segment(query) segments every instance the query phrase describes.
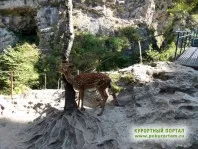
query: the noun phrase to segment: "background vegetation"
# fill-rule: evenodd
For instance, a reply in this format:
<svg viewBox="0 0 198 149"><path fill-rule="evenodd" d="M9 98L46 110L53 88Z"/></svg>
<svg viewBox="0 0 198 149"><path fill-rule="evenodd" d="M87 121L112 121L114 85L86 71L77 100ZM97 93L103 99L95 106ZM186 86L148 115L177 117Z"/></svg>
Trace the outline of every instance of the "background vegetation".
<svg viewBox="0 0 198 149"><path fill-rule="evenodd" d="M82 71L90 71L95 69L100 71L105 70L111 70L127 66L128 64L132 64L132 60L129 56L125 54L125 49L129 46L129 42L127 38L125 37L110 37L99 35L93 35L86 33L80 33L76 35L71 55L72 55L73 61L76 67Z"/></svg>
<svg viewBox="0 0 198 149"><path fill-rule="evenodd" d="M0 69L1 71L0 76L1 74L0 81L0 93L9 93L10 89L10 71L12 71L14 76L14 91L15 93L19 93L28 88L28 87L32 88L36 88L39 84L38 80L39 76L37 69L36 70L35 65L38 61L39 59L39 51L37 47L33 44L34 45L27 44L29 43L25 43L21 45L20 44L13 48L11 47L6 48L1 54L0 52Z"/></svg>
<svg viewBox="0 0 198 149"><path fill-rule="evenodd" d="M37 87L40 89L44 89L45 87L45 75L46 77L46 88L57 88L58 84L59 77L60 79L62 75L56 72L58 67L59 67L61 60L61 48L57 47L53 47L55 48L49 50L48 52L42 53L41 53L39 58L35 66L37 68L39 75L39 85Z"/></svg>
<svg viewBox="0 0 198 149"><path fill-rule="evenodd" d="M198 1L196 0L173 0L173 1L175 4L173 8L172 8L168 10L175 13L176 12L191 12L196 11L196 9L198 6Z"/></svg>
<svg viewBox="0 0 198 149"><path fill-rule="evenodd" d="M161 47L156 47L156 41L150 38L154 33L152 29L147 31L147 35L141 33L141 28L126 27L118 30L114 36L94 35L80 32L76 33L71 56L75 67L74 72L78 69L82 72L89 72L93 70L102 71L114 70L128 66L139 62L138 40L142 40L143 56L144 64L153 61L166 61L173 60L175 49L175 36L170 36L170 33L173 29L175 20L173 18L173 22L166 28L164 36L164 42ZM47 77L47 88L57 88L58 79L62 76L56 72L56 70L61 60L61 47L55 46L47 52L40 53L39 49L32 42L38 43L39 42L38 38L33 37L23 36L25 38L20 38L22 42L14 47L7 47L0 55L0 94L10 93L10 71L14 71L14 92L19 93L28 88L35 88L39 89L44 88L45 74ZM177 13L189 13L195 21L197 19L198 1L196 0L174 0L175 5L167 11L177 19ZM145 37L149 37L149 40L144 40Z"/></svg>

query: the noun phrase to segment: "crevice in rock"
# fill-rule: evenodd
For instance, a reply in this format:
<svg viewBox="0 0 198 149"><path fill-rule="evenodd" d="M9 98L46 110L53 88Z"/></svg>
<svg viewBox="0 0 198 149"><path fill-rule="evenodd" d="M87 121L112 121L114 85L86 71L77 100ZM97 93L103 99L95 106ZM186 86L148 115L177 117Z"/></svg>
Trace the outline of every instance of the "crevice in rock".
<svg viewBox="0 0 198 149"><path fill-rule="evenodd" d="M182 92L191 96L192 95L197 92L196 91L196 90L192 88L187 89L175 88L168 87L166 88L161 88L159 93L162 94L166 93L171 94L175 94L175 92Z"/></svg>
<svg viewBox="0 0 198 149"><path fill-rule="evenodd" d="M177 89L171 88L164 88L160 89L160 92L158 93L162 94L166 93L173 94L177 91Z"/></svg>
<svg viewBox="0 0 198 149"><path fill-rule="evenodd" d="M158 79L165 81L170 79L170 76L167 76L166 72L160 72L158 73L153 73L153 78Z"/></svg>
<svg viewBox="0 0 198 149"><path fill-rule="evenodd" d="M198 111L198 106L188 105L183 106L179 107L179 110L185 110L192 111L196 111L194 112Z"/></svg>

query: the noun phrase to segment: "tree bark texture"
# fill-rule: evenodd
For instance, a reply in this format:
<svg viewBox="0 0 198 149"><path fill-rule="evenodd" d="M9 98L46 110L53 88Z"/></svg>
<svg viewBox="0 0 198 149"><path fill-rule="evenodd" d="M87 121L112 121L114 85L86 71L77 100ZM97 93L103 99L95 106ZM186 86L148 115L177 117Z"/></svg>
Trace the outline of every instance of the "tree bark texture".
<svg viewBox="0 0 198 149"><path fill-rule="evenodd" d="M75 101L75 92L72 85L69 83L67 81L63 75L62 78L64 83L65 93L65 102L64 111L65 111L69 112L74 110L77 109L77 105Z"/></svg>
<svg viewBox="0 0 198 149"><path fill-rule="evenodd" d="M65 29L65 33L63 37L63 42L64 40L63 44L64 56L66 61L69 61L69 58L73 44L74 36L73 20L72 11L73 7L72 2L72 0L67 0L66 2L65 0L66 10L64 11L64 15L63 13L65 20L64 18Z"/></svg>
<svg viewBox="0 0 198 149"><path fill-rule="evenodd" d="M74 37L73 19L72 15L72 11L73 7L72 0L66 0L65 3L65 7L63 11L63 16L64 20L62 25L64 28L64 32L62 38L63 36L63 59L62 57L63 62L69 62L69 58L72 48ZM65 92L65 102L64 111L71 111L75 109L77 109L77 105L75 101L75 92L72 85L69 83L67 81L64 76L62 76L64 84Z"/></svg>

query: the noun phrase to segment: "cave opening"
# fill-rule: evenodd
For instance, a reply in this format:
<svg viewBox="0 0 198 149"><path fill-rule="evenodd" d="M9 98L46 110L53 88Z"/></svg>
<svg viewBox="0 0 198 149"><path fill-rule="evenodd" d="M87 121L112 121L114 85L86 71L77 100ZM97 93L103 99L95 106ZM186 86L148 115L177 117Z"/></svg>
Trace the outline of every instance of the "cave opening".
<svg viewBox="0 0 198 149"><path fill-rule="evenodd" d="M31 44L35 44L38 45L39 43L39 38L37 32L37 27L36 18L37 12L35 8L27 7L29 6L25 6L23 7L19 7L8 9L8 8L0 10L0 24L1 30L6 30L7 33L11 35L8 39L12 38L13 39L9 41L11 42L7 42L6 45L11 44L9 45L14 46L19 43L23 43L27 42Z"/></svg>
<svg viewBox="0 0 198 149"><path fill-rule="evenodd" d="M23 43L27 42L31 44L34 44L39 45L39 37L37 33L37 29L36 18L35 18L36 16L31 15L29 16L25 16L21 17L22 19L18 22L16 22L20 24L21 25L17 27L15 31L13 27L13 29L15 33L18 38L19 42L18 40L19 43Z"/></svg>
<svg viewBox="0 0 198 149"><path fill-rule="evenodd" d="M31 30L26 31L28 30L21 30L17 32L14 33L17 35L17 36L19 40L18 43L24 43L26 42L32 44L36 44L38 47L39 43L39 37L37 33L37 28L36 26L32 28L31 29Z"/></svg>

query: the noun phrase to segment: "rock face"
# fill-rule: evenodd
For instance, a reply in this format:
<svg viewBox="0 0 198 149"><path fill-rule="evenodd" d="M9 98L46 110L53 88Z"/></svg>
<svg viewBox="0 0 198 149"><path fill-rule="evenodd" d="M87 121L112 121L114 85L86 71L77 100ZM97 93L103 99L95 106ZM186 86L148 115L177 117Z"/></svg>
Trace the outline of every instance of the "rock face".
<svg viewBox="0 0 198 149"><path fill-rule="evenodd" d="M197 136L198 128L197 124L198 120L198 72L190 68L176 64L167 62L151 64L152 65L135 65L118 71L120 78L117 83L124 88L118 95L118 99L121 107L117 107L107 104L103 115L99 117L97 115L99 108L87 109L83 112L63 113L61 111L49 108L45 116L40 117L37 121L30 126L25 133L29 133L30 139L26 142L27 148L31 149L40 148L77 148L90 149L88 148L99 149L105 148L126 149L132 148L134 149L151 148L160 149L165 148L178 149L197 148L198 137ZM160 139L153 140L149 139L137 141L133 136L135 132L133 130L140 127L144 127L146 126L150 128L157 127L163 128L181 127L185 129L186 135L185 139L178 140L172 139L168 140L164 139L158 140ZM132 73L134 77L132 81L125 77Z"/></svg>
<svg viewBox="0 0 198 149"><path fill-rule="evenodd" d="M74 7L73 14L75 30L78 31L88 32L92 34L96 34L115 35L119 29L130 26L131 27L140 27L140 36L145 37L149 36L149 32L146 31L155 30L154 34L157 35L165 33L173 28L173 32L179 29L184 29L190 26L192 27L197 25L191 19L190 15L185 15L177 14L175 19L166 9L173 7L173 1L171 0L163 1L165 0L143 0L139 1L135 0L98 0L94 1L90 0L73 0L73 5ZM4 0L0 2L0 30L4 30L6 29L9 35L15 33L11 38L7 39L8 37L1 36L1 43L0 52L7 45L14 45L17 41L15 38L16 35L31 34L39 36L39 43L40 47L43 51L47 51L60 48L61 44L61 33L65 31L63 22L65 18L63 14L65 5L63 0L56 1L54 0L50 1L44 0ZM160 36L156 36L151 42L157 42L157 46L161 47L168 37ZM142 48L148 49L148 42ZM137 49L137 44L131 46Z"/></svg>
<svg viewBox="0 0 198 149"><path fill-rule="evenodd" d="M76 25L80 30L90 31L89 32L102 34L107 33L111 34L115 30L119 28L130 26L135 26L143 24L146 26L155 27L153 28L157 30L157 32L162 33L165 26L165 28L166 28L169 22L169 17L168 13L166 13L167 8L171 6L172 6L172 1L165 1L167 2L161 1L149 0L133 1L125 0L124 3L119 3L118 4L119 0L114 1L114 2L110 0L106 0L102 1L98 1L93 4L89 2L85 1L83 4L78 2L75 3L75 7L79 9L75 9L74 13ZM164 23L158 24L161 22L165 22L165 25Z"/></svg>
<svg viewBox="0 0 198 149"><path fill-rule="evenodd" d="M142 26L149 28L153 28L156 30L156 34L162 33L165 28L169 26L173 19L168 14L166 10L173 5L171 0L167 1L146 0L138 1L132 1L126 0L122 1L118 0L99 0L95 1L81 0L73 0L74 8L73 14L74 18L74 23L76 30L82 31L86 31L95 34L106 34L110 35L115 33L115 30L128 26ZM59 36L63 28L63 32L65 27L60 25L63 20L64 19L62 15L64 8L64 1L62 0L57 1L37 0L7 0L3 1L0 1L0 27L2 31L6 28L10 35L13 31L17 33L28 33L37 34L40 40L40 45L41 49L45 50L54 49L53 44L60 40ZM5 40L3 36L1 39L2 45L6 45L8 44L12 45L15 43L11 40ZM1 46L0 50L2 50L4 46Z"/></svg>
<svg viewBox="0 0 198 149"><path fill-rule="evenodd" d="M18 39L14 34L12 31L8 31L7 29L0 28L0 49L6 48L8 46L13 45L17 43Z"/></svg>

